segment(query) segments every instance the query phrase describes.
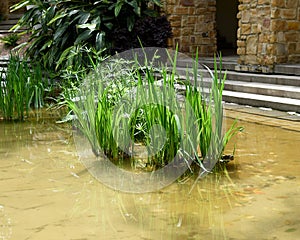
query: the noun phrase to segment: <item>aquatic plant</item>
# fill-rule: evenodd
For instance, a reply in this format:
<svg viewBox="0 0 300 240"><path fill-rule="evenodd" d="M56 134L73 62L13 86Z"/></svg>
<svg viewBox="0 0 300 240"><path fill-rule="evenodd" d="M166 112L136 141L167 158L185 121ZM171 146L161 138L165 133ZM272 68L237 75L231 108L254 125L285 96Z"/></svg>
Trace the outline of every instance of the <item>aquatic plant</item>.
<svg viewBox="0 0 300 240"><path fill-rule="evenodd" d="M198 57L194 61L192 72L186 68L186 76L181 76L177 71L177 51L174 56L168 55L168 65L153 64L160 57L154 55L152 60L141 61L136 59L131 61L118 58L102 63L93 75L87 77L79 89L76 96L65 100L74 115L76 126L86 137L90 143L95 154L99 156L103 153L113 161L129 161L135 167L137 162L142 163L143 168L152 169L162 167L175 159L180 159L184 163L196 162L200 167L203 173L208 173L222 156L225 146L231 137L240 129L234 125L223 135L223 120L222 93L226 76L218 71L216 58L214 72L207 69L212 79L205 88L198 66ZM146 157L140 156L146 153Z"/></svg>
<svg viewBox="0 0 300 240"><path fill-rule="evenodd" d="M0 82L0 116L8 120L18 119L19 120L23 120L26 115L27 117L30 107L41 108L44 104L44 95L47 83L44 79L41 69L40 65L30 65L26 59L21 59L20 57L15 55L11 55L9 61L7 68L1 71Z"/></svg>

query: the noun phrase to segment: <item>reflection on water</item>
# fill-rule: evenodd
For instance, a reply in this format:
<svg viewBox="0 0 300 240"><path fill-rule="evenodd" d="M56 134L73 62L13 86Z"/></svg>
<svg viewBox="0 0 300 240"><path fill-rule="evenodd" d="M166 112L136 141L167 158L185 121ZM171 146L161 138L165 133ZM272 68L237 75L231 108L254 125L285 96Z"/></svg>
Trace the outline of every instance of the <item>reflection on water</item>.
<svg viewBox="0 0 300 240"><path fill-rule="evenodd" d="M54 120L40 120L21 123L0 123L0 209L3 213L0 217L0 239L145 239L259 239L289 239L296 239L300 234L300 147L300 132L289 131L274 127L244 122L240 123L245 127L245 131L237 136L228 147L229 154L232 150L236 143L236 160L227 167L230 179L225 176L212 175L199 182L190 194L188 194L193 184L193 178L183 179L158 192L147 194L127 194L111 190L94 179L81 165L76 155L70 125L57 125ZM8 218L10 222L7 225L3 224Z"/></svg>

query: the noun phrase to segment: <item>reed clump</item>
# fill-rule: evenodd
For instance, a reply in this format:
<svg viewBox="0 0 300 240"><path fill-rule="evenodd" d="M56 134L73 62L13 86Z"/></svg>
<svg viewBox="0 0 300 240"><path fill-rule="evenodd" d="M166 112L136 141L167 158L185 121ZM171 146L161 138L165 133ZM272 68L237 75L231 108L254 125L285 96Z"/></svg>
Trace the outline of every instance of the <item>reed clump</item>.
<svg viewBox="0 0 300 240"><path fill-rule="evenodd" d="M180 76L177 71L177 53L173 56L168 55L168 64L159 66L152 64L160 57L154 56L154 61L145 60L142 64L136 60L115 59L106 63L102 63L93 75L88 76L82 85L78 88L76 97L66 97L66 101L73 119L75 119L76 128L80 130L89 141L94 153L99 156L103 153L113 161L118 162L129 161L133 167L140 167L146 170L153 170L164 166L177 158L184 164L196 163L205 172L209 172L221 158L226 144L234 134L242 129L233 124L224 134L223 122L222 93L226 77L217 68L217 63L215 59L215 71L208 70L211 78L205 88L198 66L197 56L191 69L186 69L186 76Z"/></svg>
<svg viewBox="0 0 300 240"><path fill-rule="evenodd" d="M43 75L41 68L39 64L31 65L25 60L16 55L11 55L8 62L7 69L3 69L0 74L0 118L7 120L23 120L28 114L30 108L39 108L43 107L44 103L44 95L47 84Z"/></svg>

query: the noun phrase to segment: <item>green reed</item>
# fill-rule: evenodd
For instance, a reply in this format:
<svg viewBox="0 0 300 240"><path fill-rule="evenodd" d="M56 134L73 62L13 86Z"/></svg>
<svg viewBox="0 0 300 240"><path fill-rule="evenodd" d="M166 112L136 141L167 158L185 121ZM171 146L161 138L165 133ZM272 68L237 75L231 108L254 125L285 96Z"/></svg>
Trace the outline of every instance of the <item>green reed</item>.
<svg viewBox="0 0 300 240"><path fill-rule="evenodd" d="M9 60L8 65L6 70L2 70L0 78L1 85L0 86L0 116L7 120L23 120L28 114L30 107L41 108L44 104L43 100L46 84L44 81L43 75L40 66L36 65L30 66L26 60L22 60L19 56L11 55Z"/></svg>
<svg viewBox="0 0 300 240"><path fill-rule="evenodd" d="M169 55L172 69L161 65L159 69L150 62L146 61L143 65L137 62L120 59L105 63L95 70L95 75L85 76L85 80L78 90L77 97L69 97L66 101L71 111L75 115L77 126L87 138L91 145L94 152L97 156L102 152L112 160L121 162L129 158L132 164L141 157L135 154L142 150L147 155L147 159L143 159L145 166L161 167L172 161L175 157L179 157L184 162L192 160L199 164L204 169L211 170L214 165L221 157L225 146L231 137L240 129L234 125L223 135L223 118L222 97L226 75L217 69L217 62L215 58L215 72L208 70L211 80L208 86L205 86L198 67L198 58L195 59L191 75L187 69L184 93L179 92L175 84L180 83L182 76L178 76L176 68L177 54L172 59ZM180 93L184 101L179 100Z"/></svg>

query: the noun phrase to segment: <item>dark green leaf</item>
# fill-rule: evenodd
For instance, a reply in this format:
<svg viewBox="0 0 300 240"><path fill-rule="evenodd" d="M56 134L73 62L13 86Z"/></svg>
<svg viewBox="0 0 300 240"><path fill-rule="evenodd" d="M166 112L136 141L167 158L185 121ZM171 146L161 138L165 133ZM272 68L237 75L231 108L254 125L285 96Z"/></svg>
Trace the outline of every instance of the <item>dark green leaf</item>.
<svg viewBox="0 0 300 240"><path fill-rule="evenodd" d="M131 32L134 26L135 22L135 16L133 15L131 15L127 17L127 27L130 32Z"/></svg>
<svg viewBox="0 0 300 240"><path fill-rule="evenodd" d="M115 16L117 17L119 14L124 3L124 1L122 0L118 0L118 1L115 6L114 11Z"/></svg>
<svg viewBox="0 0 300 240"><path fill-rule="evenodd" d="M75 43L75 45L84 41L91 37L91 33L94 31L88 30L85 31L80 34L79 35L76 39L74 45Z"/></svg>
<svg viewBox="0 0 300 240"><path fill-rule="evenodd" d="M53 38L54 36L54 41L55 41L63 35L68 28L69 24L67 22L66 24L62 26L63 27L57 29L56 33L55 31Z"/></svg>
<svg viewBox="0 0 300 240"><path fill-rule="evenodd" d="M80 14L81 16L78 22L80 24L85 24L88 20L90 16L90 13L87 12L83 12Z"/></svg>
<svg viewBox="0 0 300 240"><path fill-rule="evenodd" d="M60 19L66 16L68 14L66 13L60 13L53 18L53 19L48 22L47 26L49 26L53 23L59 19Z"/></svg>

